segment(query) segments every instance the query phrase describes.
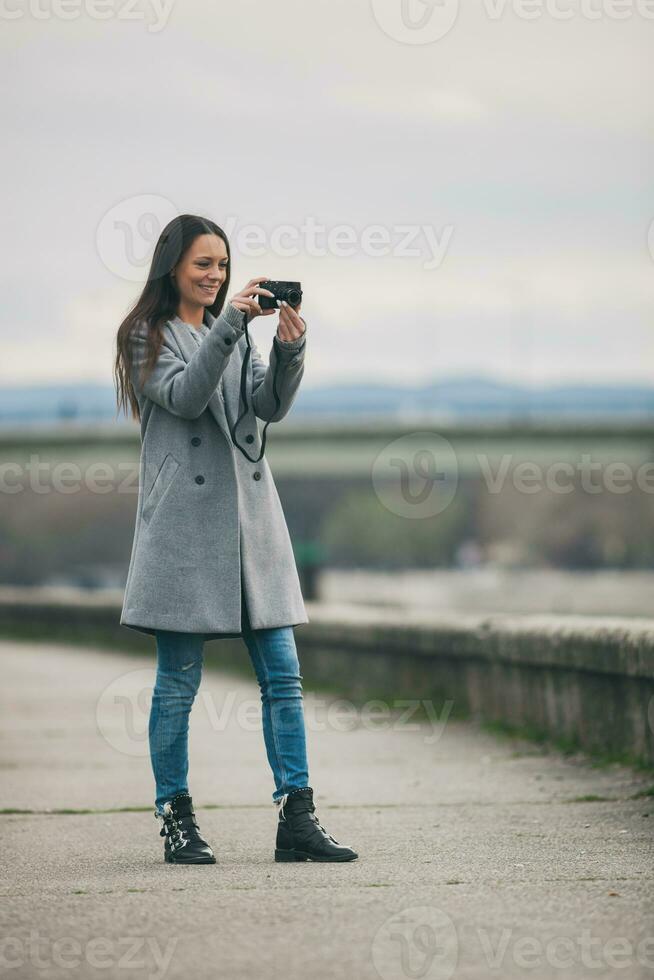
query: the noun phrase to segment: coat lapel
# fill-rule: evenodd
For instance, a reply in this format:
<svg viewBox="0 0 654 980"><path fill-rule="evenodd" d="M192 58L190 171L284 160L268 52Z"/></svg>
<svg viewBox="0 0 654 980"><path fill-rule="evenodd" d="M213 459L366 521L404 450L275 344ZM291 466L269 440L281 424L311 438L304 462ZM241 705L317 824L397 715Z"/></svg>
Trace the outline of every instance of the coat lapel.
<svg viewBox="0 0 654 980"><path fill-rule="evenodd" d="M195 339L188 335L189 327L181 322L169 320L166 325L173 337L185 362L188 363L198 348ZM233 415L231 401L228 406L223 404L223 400L217 388L209 400L207 407L212 413L217 423L231 444L231 435L226 416L228 411ZM223 374L223 386L225 401L229 400L232 392L236 391L238 400L240 389L240 363L234 356L235 350L230 358Z"/></svg>

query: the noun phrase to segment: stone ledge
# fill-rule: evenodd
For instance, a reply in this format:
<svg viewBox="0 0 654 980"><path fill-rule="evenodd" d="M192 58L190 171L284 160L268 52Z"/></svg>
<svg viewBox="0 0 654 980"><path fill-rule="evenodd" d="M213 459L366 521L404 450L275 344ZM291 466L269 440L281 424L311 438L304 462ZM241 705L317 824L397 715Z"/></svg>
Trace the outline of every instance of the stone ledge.
<svg viewBox="0 0 654 980"><path fill-rule="evenodd" d="M611 617L547 614L491 614L433 613L423 609L408 610L364 605L306 602L310 622L297 627L297 637L304 644L325 643L346 644L353 649L383 649L387 653L468 658L533 666L558 668L654 679L654 618ZM119 615L123 598L123 589L95 591L66 586L24 587L3 585L0 589L0 613L4 618L12 609L23 614L30 609L78 612L96 610L104 616L114 609Z"/></svg>
<svg viewBox="0 0 654 980"><path fill-rule="evenodd" d="M298 635L303 642L328 639L346 641L355 646L383 645L387 651L408 652L423 656L473 657L484 660L613 674L654 679L654 619L623 617L604 618L589 616L545 614L490 614L433 613L423 610L395 610L366 606L307 604L311 622L298 627Z"/></svg>

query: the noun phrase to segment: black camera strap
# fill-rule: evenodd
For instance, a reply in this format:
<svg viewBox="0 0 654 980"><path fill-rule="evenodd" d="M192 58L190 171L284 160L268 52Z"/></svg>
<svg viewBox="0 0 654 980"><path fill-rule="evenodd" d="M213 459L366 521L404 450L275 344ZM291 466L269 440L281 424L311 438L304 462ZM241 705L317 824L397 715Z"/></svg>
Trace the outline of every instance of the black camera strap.
<svg viewBox="0 0 654 980"><path fill-rule="evenodd" d="M247 403L247 370L251 355L251 343L248 331L248 325L247 312L244 312L244 330L246 338L247 348L243 360L240 382L240 399L245 407L242 413L237 419L230 432L233 443L250 462L258 462L264 456L266 441L266 430L272 419L265 422L261 437L261 452L257 458L253 459L239 443L236 438L236 429L240 422L247 414L249 410ZM273 374L273 392L276 403L274 416L277 412L281 404L281 400L277 391L277 377L281 362L277 353L275 367ZM275 337L273 343L277 342Z"/></svg>

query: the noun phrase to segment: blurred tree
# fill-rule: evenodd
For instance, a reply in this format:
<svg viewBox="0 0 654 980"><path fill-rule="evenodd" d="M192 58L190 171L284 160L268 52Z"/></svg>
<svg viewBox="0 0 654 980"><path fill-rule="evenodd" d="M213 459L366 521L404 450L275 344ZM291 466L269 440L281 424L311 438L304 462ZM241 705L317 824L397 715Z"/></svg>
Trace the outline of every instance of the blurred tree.
<svg viewBox="0 0 654 980"><path fill-rule="evenodd" d="M455 562L457 549L469 534L470 510L464 493L460 491L442 512L432 517L409 519L388 510L371 489L356 489L346 493L322 522L321 539L329 549L330 565L352 566L363 565L380 568L452 566Z"/></svg>

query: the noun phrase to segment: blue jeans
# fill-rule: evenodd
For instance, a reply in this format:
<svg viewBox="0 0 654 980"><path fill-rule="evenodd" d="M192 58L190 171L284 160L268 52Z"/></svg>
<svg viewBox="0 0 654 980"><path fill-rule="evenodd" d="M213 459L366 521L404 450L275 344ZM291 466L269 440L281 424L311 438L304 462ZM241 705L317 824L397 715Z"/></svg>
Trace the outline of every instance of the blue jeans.
<svg viewBox="0 0 654 980"><path fill-rule="evenodd" d="M276 786L271 798L276 802L292 790L309 786L301 676L292 626L264 629L252 629L243 604L243 638L248 650L261 691L263 734L267 756ZM189 715L201 681L205 635L162 630L156 630L157 669L149 721L149 749L156 787L155 809L159 813L163 813L163 804L179 793L188 791L188 743Z"/></svg>

